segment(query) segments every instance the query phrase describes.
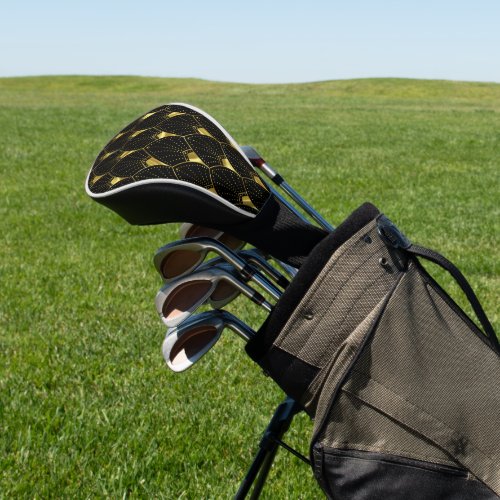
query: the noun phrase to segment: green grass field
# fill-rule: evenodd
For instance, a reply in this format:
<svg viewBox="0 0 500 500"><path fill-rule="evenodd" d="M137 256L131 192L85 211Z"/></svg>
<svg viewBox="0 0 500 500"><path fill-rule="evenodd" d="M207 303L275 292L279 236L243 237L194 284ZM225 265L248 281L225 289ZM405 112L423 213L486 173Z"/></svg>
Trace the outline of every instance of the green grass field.
<svg viewBox="0 0 500 500"><path fill-rule="evenodd" d="M177 236L177 226L133 227L86 196L83 181L96 155L113 134L140 114L164 102L189 102L216 117L239 142L254 145L331 223L338 224L365 200L375 203L415 241L444 253L466 273L498 331L499 254L500 85L490 84L392 79L337 81L295 85L242 85L193 80L126 77L46 77L0 79L0 244L0 498L98 497L231 498L251 461L263 429L283 394L244 354L241 341L229 332L191 371L174 375L164 364L160 348L165 333L152 302L160 283L152 264L154 250ZM279 453L262 497L267 498L317 498L321 495L309 469L287 452ZM295 419L286 441L306 453L312 424L302 415ZM229 309L256 328L264 317L244 299L238 299ZM464 301L442 273L437 275L464 306Z"/></svg>

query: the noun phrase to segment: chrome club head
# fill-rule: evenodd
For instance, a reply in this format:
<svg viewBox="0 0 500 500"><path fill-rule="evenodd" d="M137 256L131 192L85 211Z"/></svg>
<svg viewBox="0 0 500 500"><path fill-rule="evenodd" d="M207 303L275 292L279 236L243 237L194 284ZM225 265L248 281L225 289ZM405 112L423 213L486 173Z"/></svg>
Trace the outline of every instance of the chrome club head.
<svg viewBox="0 0 500 500"><path fill-rule="evenodd" d="M246 341L254 337L255 333L250 327L233 315L225 311L217 310L206 312L193 316L177 327L168 330L162 346L163 356L169 368L176 372L187 370L212 348L219 339L224 328L229 328Z"/></svg>
<svg viewBox="0 0 500 500"><path fill-rule="evenodd" d="M238 270L245 279L250 279L258 284L275 299L279 299L281 292L271 283L264 277L259 274L255 268L250 265L242 258L221 243L213 239L205 237L195 237L190 239L175 241L164 246L157 251L154 257L154 264L157 270L166 282L170 281L175 278L184 276L188 274L201 264L209 252L214 252L223 258Z"/></svg>
<svg viewBox="0 0 500 500"><path fill-rule="evenodd" d="M231 289L243 294L255 303L261 306L269 312L272 310L272 305L260 294L243 282L237 272L215 266L201 269L164 285L156 296L155 303L157 310L164 323L170 327L177 326L189 317L193 312L210 298L217 291L217 287L222 284L226 285ZM219 289L219 300L221 292Z"/></svg>

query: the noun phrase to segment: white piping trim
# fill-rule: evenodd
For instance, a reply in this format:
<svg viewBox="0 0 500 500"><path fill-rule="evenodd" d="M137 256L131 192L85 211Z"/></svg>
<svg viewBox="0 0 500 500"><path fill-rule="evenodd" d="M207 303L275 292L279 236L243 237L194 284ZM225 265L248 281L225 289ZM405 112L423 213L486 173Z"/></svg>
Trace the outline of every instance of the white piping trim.
<svg viewBox="0 0 500 500"><path fill-rule="evenodd" d="M89 196L94 199L106 198L108 196L137 186L149 184L171 184L185 186L197 190L205 195L208 195L237 213L252 218L256 217L256 215L248 212L238 207L221 197L199 186L187 182L174 179L151 179L147 180L143 180L132 183L125 186L119 187L107 193L93 193L89 191L87 183L86 184L86 191Z"/></svg>
<svg viewBox="0 0 500 500"><path fill-rule="evenodd" d="M241 209L218 195L207 190L201 187L187 182L174 179L153 179L137 181L121 187L116 188L111 191L104 193L93 193L89 188L89 178L91 173L91 169L86 177L85 188L86 192L90 197L95 199L104 198L113 194L130 189L136 186L147 184L174 184L189 187L197 190L213 198L224 205L242 215L248 216L250 218L255 218L257 214L253 214ZM218 126L221 131L227 138L231 144L241 155L246 161L250 167L254 170L253 166L238 144L224 128L221 124L207 113L200 109L188 104L182 103L170 103L166 105L172 105L183 106L200 114Z"/></svg>

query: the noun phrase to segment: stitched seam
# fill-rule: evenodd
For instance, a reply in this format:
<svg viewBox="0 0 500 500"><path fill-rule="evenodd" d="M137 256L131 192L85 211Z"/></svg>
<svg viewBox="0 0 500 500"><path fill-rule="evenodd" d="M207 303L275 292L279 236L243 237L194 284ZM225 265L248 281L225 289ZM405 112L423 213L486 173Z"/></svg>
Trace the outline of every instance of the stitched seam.
<svg viewBox="0 0 500 500"><path fill-rule="evenodd" d="M346 312L342 321L337 327L337 331L342 331L342 328L347 320L352 310L356 305L360 298L364 296L374 287L380 283L383 279L387 277L387 272L383 271L365 288L363 288L353 301L351 307ZM320 367L321 366L328 352L324 352L319 360ZM389 291L388 289L384 294L382 298L376 303L374 307L377 307L378 303L386 296ZM362 323L365 318L364 318L355 326L354 330ZM367 314L369 314L374 310L373 309ZM393 282L390 282L389 285L393 284ZM395 279L400 275L398 274Z"/></svg>
<svg viewBox="0 0 500 500"><path fill-rule="evenodd" d="M362 239L359 235L360 233L365 234L369 233L374 228L366 229L371 224L376 224L372 221L354 235L331 256L328 262L321 272L322 274L311 286L306 293L307 297L297 304L294 312L300 310L307 309L313 301L317 300L316 293L318 289L324 282L335 268L342 264L344 259L349 256L352 250L362 243ZM280 346L287 335L283 335L283 332L288 330L292 323L289 319L278 336L274 341L274 345ZM366 261L380 250L375 248L365 261L355 268L353 272L359 269ZM295 317L292 321L296 321L301 317ZM326 306L327 310L331 303ZM334 296L332 302L336 298Z"/></svg>
<svg viewBox="0 0 500 500"><path fill-rule="evenodd" d="M339 441L335 441L328 444L328 448L350 451L350 449L377 453L394 454L398 455L404 458L423 461L427 461L434 464L453 467L458 465L456 462L446 462L438 458L426 455L414 455L407 450L400 450L388 447L384 448L380 448L360 443L353 443L349 441L343 442Z"/></svg>

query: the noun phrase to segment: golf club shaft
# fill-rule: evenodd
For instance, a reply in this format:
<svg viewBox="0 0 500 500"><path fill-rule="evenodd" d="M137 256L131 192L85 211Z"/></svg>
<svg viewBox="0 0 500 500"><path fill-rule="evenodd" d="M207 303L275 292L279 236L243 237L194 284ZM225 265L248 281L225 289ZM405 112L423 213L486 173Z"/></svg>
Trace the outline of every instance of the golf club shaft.
<svg viewBox="0 0 500 500"><path fill-rule="evenodd" d="M181 227L180 236L183 239L189 238L195 236L204 236L213 237L214 230L194 224L188 223L183 223ZM276 258L272 258L275 263L282 268L289 278L293 278L297 273L297 269L290 265L283 262ZM222 240L227 233L220 232L220 234L213 238L222 242ZM241 242L240 250L247 243ZM271 267L276 273L280 273L276 270L271 265ZM288 286L283 283L285 287ZM234 250L238 252L238 249ZM300 214L301 217L304 217Z"/></svg>
<svg viewBox="0 0 500 500"><path fill-rule="evenodd" d="M272 296L275 300L279 300L282 294L280 290L257 271L255 270L251 276L250 279L257 283L260 287Z"/></svg>
<svg viewBox="0 0 500 500"><path fill-rule="evenodd" d="M258 168L261 171L276 185L282 189L307 213L324 229L328 231L332 231L335 228L329 223L286 182L284 178L267 163L253 147L249 146L242 146L243 151L254 167Z"/></svg>
<svg viewBox="0 0 500 500"><path fill-rule="evenodd" d="M254 336L254 332L253 334L249 334L247 329L242 329L239 325L233 324L228 324L227 326L239 336L244 340L247 342L253 338Z"/></svg>
<svg viewBox="0 0 500 500"><path fill-rule="evenodd" d="M241 285L237 287L244 295L248 297L251 301L265 309L268 312L272 312L273 307L261 294L254 290L250 287Z"/></svg>
<svg viewBox="0 0 500 500"><path fill-rule="evenodd" d="M281 183L274 182L279 186L300 206L325 230L331 231L335 228L329 223L298 194L284 179Z"/></svg>
<svg viewBox="0 0 500 500"><path fill-rule="evenodd" d="M276 198L280 200L287 208L304 221L310 223L299 210L282 195L274 188L270 185L269 188Z"/></svg>
<svg viewBox="0 0 500 500"><path fill-rule="evenodd" d="M297 274L298 270L294 267L281 261L278 259L273 258L274 262L283 269L283 271L287 274L289 278L293 279Z"/></svg>
<svg viewBox="0 0 500 500"><path fill-rule="evenodd" d="M256 334L254 330L250 328L247 324L232 314L224 310L221 310L222 316L225 325L231 329L247 342L253 338Z"/></svg>
<svg viewBox="0 0 500 500"><path fill-rule="evenodd" d="M268 263L268 262L258 249L253 249L249 250L244 250L239 252L245 259L256 266L281 287L286 288L290 283L288 279L284 277L281 273Z"/></svg>

